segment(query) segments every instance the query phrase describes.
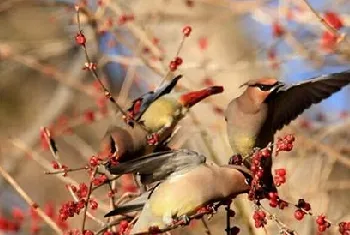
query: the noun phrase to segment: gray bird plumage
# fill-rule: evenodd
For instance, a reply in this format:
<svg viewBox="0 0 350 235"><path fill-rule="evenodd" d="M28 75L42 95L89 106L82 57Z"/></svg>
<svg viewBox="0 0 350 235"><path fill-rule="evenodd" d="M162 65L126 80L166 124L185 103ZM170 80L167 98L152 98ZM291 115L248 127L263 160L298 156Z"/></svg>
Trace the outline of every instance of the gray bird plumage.
<svg viewBox="0 0 350 235"><path fill-rule="evenodd" d="M153 154L140 159L135 159L134 162L119 164L110 171L119 174L129 173L150 174L152 180L162 180L157 185L141 196L109 213L105 216L112 216L142 209L140 216L130 233L146 232L150 226L155 225L164 228L171 222L172 218L179 217L185 215L190 215L202 206L209 204L207 203L218 201L236 194L247 192L250 186L246 183L244 174L250 174L250 171L244 167L231 165L219 166L213 163L207 163L204 156L193 151L187 150L176 150Z"/></svg>
<svg viewBox="0 0 350 235"><path fill-rule="evenodd" d="M166 179L167 177L176 172L182 171L189 170L194 167L206 162L206 157L194 151L183 149L179 149L181 150L164 151L153 153L146 156L122 163L115 166L111 166L109 170L111 174L118 175L129 174L127 173L139 174L141 177L141 182L144 184L148 184Z"/></svg>
<svg viewBox="0 0 350 235"><path fill-rule="evenodd" d="M313 104L319 103L350 83L350 70L342 72L330 74L307 80L298 84L290 86L281 85L281 83L274 79L260 79L246 83L247 88L242 95L232 100L228 106L226 111L227 129L230 144L235 155L245 156L252 153L255 147L263 148L273 141L274 134L283 127L295 119ZM270 158L265 165L265 169L268 169L265 180L271 189L276 190L273 186L273 179L270 171L272 166L272 161Z"/></svg>

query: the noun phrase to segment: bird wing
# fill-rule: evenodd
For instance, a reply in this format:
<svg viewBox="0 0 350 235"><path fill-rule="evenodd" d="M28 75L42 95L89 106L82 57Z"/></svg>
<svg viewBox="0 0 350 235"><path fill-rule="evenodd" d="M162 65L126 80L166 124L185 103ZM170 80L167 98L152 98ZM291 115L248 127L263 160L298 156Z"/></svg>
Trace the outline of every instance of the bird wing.
<svg viewBox="0 0 350 235"><path fill-rule="evenodd" d="M276 92L269 95L265 102L268 103L268 109L269 113L268 116L272 118L270 123L273 133L280 129L284 126L288 124L304 111L304 110L309 108L312 104L316 104L329 97L334 93L340 90L344 86L350 84L350 70L347 71L320 76L289 87L283 87Z"/></svg>
<svg viewBox="0 0 350 235"><path fill-rule="evenodd" d="M154 101L163 96L166 94L170 93L177 84L178 80L182 78L182 75L178 75L169 82L159 87L154 91L149 92L134 100L133 104L129 110L131 109L132 110L136 102L136 101L141 100L141 105L140 109L135 116L135 120L139 120L142 115L146 110Z"/></svg>
<svg viewBox="0 0 350 235"><path fill-rule="evenodd" d="M122 205L107 213L104 217L109 217L123 214L136 211L141 211L152 193L153 193L153 191L158 185L154 187L143 193L138 197Z"/></svg>
<svg viewBox="0 0 350 235"><path fill-rule="evenodd" d="M193 151L182 149L179 150L176 150L159 152L153 153L146 156L122 163L115 166L111 166L109 170L111 174L119 175L131 173L136 173L140 174L143 182L144 183L148 184L152 182L166 179L167 177L176 172L191 169L207 161L206 160L205 156Z"/></svg>

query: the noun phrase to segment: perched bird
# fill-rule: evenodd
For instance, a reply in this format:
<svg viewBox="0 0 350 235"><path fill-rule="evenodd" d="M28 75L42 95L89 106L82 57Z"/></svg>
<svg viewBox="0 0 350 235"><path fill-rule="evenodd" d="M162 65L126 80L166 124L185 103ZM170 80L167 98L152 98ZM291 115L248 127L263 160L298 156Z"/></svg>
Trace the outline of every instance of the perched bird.
<svg viewBox="0 0 350 235"><path fill-rule="evenodd" d="M320 102L350 83L350 69L348 71L326 75L311 79L295 85L287 86L273 78L266 78L250 81L242 85L247 87L241 96L233 99L229 104L225 112L225 119L227 123L227 132L230 144L235 155L246 156L252 153L255 147L262 148L266 147L273 139L275 132L295 119L313 104ZM273 188L273 181L271 173L272 161L271 159L264 164L268 171L265 180L268 187Z"/></svg>
<svg viewBox="0 0 350 235"><path fill-rule="evenodd" d="M174 129L177 124L184 116L189 109L190 108L197 103L210 96L216 94L223 92L223 86L212 86L202 90L196 91L192 91L181 93L170 93L177 83L177 81L183 76L179 75L170 82L153 91L149 92L142 96L134 100L132 105L128 110L127 116L124 118L129 125L134 126L134 121L136 121L142 125L150 135L148 135L148 143L152 145L158 145L164 138L164 133Z"/></svg>
<svg viewBox="0 0 350 235"><path fill-rule="evenodd" d="M115 155L117 162L123 162L128 161L151 153L161 151L170 150L170 148L162 144L158 145L147 145L147 134L144 130L137 126L132 128L123 122L119 122L113 126L109 127L105 134L100 143L100 155L105 157Z"/></svg>
<svg viewBox="0 0 350 235"><path fill-rule="evenodd" d="M134 121L140 121L141 116L146 110L149 106L159 98L169 93L174 89L177 84L178 80L182 79L182 75L178 75L169 82L158 88L154 91L150 91L137 98L133 101L131 106L127 111L127 115L128 116L124 117L126 121L129 125L133 127L134 125Z"/></svg>
<svg viewBox="0 0 350 235"><path fill-rule="evenodd" d="M110 169L111 174L115 174L138 173L141 177L143 183L148 184L159 181L160 183L150 189L139 197L128 203L107 214L106 217L113 216L119 214L124 214L131 211L142 210L139 217L130 234L134 234L148 231L151 226L156 226L160 229L163 229L173 222L173 219L190 216L196 213L198 209L211 203L232 197L238 194L248 192L249 186L246 181L246 176L250 176L250 171L246 168L242 166L229 165L221 166L214 163L207 163L205 156L193 151L183 149L179 150L167 151L156 153L124 163L119 164Z"/></svg>

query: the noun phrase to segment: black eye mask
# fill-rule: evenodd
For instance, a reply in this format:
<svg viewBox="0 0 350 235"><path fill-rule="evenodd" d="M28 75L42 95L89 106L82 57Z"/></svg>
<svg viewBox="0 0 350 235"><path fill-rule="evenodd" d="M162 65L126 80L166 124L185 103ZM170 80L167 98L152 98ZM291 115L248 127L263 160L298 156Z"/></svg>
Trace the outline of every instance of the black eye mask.
<svg viewBox="0 0 350 235"><path fill-rule="evenodd" d="M269 91L277 85L278 85L278 82L274 83L276 84L270 85L258 84L248 85L251 87L257 87L262 91Z"/></svg>

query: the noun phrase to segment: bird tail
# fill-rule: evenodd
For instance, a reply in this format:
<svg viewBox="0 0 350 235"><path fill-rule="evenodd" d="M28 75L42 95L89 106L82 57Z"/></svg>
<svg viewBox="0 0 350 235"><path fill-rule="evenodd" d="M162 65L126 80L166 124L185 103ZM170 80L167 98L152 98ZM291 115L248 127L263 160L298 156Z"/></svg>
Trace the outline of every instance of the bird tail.
<svg viewBox="0 0 350 235"><path fill-rule="evenodd" d="M221 86L212 86L205 89L197 91L192 91L182 95L179 100L185 107L189 108L196 104L197 103L210 96L220 93L224 91L224 88Z"/></svg>

